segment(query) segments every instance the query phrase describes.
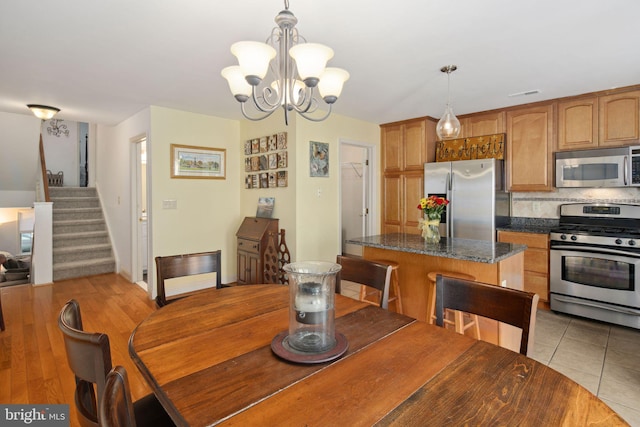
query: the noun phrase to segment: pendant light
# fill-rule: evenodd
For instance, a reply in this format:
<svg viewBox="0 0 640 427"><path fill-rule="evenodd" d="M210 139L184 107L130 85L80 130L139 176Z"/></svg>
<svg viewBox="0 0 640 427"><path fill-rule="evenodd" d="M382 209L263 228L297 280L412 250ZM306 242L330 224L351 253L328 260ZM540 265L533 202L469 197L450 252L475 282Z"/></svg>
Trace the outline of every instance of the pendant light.
<svg viewBox="0 0 640 427"><path fill-rule="evenodd" d="M457 65L449 65L441 68L440 72L447 73L448 84L447 95L448 95L446 108L436 127L436 132L440 140L456 138L460 132L460 122L453 112L450 101L450 74L457 69Z"/></svg>

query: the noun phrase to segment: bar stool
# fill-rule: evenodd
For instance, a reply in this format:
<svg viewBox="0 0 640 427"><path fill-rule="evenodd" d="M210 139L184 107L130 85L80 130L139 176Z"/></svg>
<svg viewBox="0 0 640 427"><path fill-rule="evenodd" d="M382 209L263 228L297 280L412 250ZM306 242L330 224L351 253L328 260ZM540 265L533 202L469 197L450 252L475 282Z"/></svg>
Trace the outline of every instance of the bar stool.
<svg viewBox="0 0 640 427"><path fill-rule="evenodd" d="M388 301L390 303L395 302L395 311L400 314L403 314L403 311L399 286L398 272L399 264L394 261L373 259L372 261L388 265L392 267L390 282L390 289ZM360 301L372 302L372 297L377 301L381 298L379 291L376 291L366 286L361 286L360 291Z"/></svg>
<svg viewBox="0 0 640 427"><path fill-rule="evenodd" d="M435 293L436 283L436 279L438 274L445 276L474 281L477 279L474 276L462 273L446 271L432 271L427 274L430 287L429 291L431 296L430 308L427 314L427 319L430 324L435 324L436 315L435 314L435 301L436 297ZM455 310L454 313L453 320L444 319L445 324L454 325L456 332L464 335L465 331L474 326L475 338L480 340L480 333L478 316L474 314L467 314L471 318L465 325L465 317L463 312Z"/></svg>

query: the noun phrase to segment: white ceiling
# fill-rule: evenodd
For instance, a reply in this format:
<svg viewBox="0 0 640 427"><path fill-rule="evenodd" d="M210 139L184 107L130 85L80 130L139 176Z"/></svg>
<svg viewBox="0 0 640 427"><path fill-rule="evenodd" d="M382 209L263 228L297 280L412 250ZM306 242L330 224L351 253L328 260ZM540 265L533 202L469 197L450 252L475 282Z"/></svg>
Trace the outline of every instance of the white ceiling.
<svg viewBox="0 0 640 427"><path fill-rule="evenodd" d="M426 115L439 118L446 104L447 78L440 70L443 65L456 64L459 68L451 77L452 104L457 115L640 83L640 0L396 0L290 0L290 10L299 18L298 29L308 41L326 44L336 51L330 65L347 69L352 75L333 111L377 124ZM219 70L236 62L228 47L237 40L265 40L274 26L273 17L284 8L283 0L101 0L65 0L57 3L38 0L1 0L0 5L0 111L30 114L24 104L37 103L55 106L63 110L57 118L114 125L150 105L155 105L239 120L239 108ZM539 94L511 98L507 95L537 89Z"/></svg>

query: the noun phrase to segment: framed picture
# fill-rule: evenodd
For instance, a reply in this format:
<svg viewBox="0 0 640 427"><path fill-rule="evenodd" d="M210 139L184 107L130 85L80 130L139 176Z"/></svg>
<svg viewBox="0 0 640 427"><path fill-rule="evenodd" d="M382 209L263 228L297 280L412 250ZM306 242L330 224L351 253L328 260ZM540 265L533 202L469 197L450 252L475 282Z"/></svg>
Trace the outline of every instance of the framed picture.
<svg viewBox="0 0 640 427"><path fill-rule="evenodd" d="M256 217L267 218L271 218L273 213L275 198L271 197L259 197L257 209Z"/></svg>
<svg viewBox="0 0 640 427"><path fill-rule="evenodd" d="M327 143L316 142L310 141L310 177L329 177L329 144Z"/></svg>
<svg viewBox="0 0 640 427"><path fill-rule="evenodd" d="M170 148L171 152L171 178L219 179L225 179L226 175L226 149L171 144Z"/></svg>

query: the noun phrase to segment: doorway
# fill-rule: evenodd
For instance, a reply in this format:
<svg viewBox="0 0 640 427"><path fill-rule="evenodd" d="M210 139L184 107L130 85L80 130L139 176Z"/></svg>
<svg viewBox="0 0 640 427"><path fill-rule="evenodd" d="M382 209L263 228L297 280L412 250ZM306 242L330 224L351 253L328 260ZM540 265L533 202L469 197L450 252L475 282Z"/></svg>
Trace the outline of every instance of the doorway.
<svg viewBox="0 0 640 427"><path fill-rule="evenodd" d="M372 234L375 214L373 210L375 194L372 173L374 161L374 146L370 144L348 141L340 141L340 150L341 226L341 242L343 254L362 256L362 246L347 244L347 239L365 236Z"/></svg>
<svg viewBox="0 0 640 427"><path fill-rule="evenodd" d="M131 139L132 145L132 171L133 175L131 180L133 188L131 193L133 199L131 204L132 210L131 214L132 234L132 281L136 283L149 293L150 289L148 282L149 252L148 213L148 197L149 193L148 184L148 178L147 157L148 147L146 135L142 135Z"/></svg>

